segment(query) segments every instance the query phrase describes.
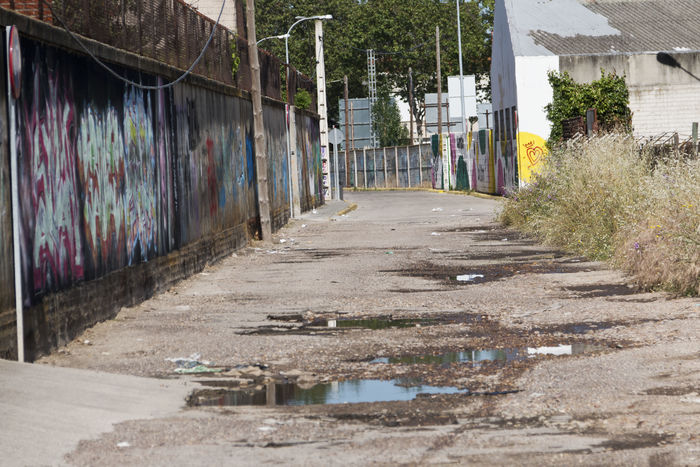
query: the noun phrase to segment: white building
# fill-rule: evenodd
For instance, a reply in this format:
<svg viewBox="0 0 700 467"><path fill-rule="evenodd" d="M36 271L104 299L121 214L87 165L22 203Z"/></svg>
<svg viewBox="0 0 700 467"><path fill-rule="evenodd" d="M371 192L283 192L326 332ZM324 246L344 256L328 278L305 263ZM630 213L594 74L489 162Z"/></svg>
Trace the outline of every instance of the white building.
<svg viewBox="0 0 700 467"><path fill-rule="evenodd" d="M549 71L566 71L578 82L589 82L600 78L601 69L625 76L629 89L634 131L637 136L657 135L669 131L690 132L692 122L700 120L700 67L700 36L697 32L700 21L700 0L496 0L493 39L491 76L495 134L496 174L499 193L529 178L532 170L536 170L545 150L544 143L550 132L550 126L543 108L552 100L552 90L546 77ZM680 67L665 66L657 57L658 52L666 52L679 62Z"/></svg>
<svg viewBox="0 0 700 467"><path fill-rule="evenodd" d="M187 3L204 15L216 21L221 11L222 4L222 0L186 0ZM220 24L232 31L237 32L237 19L236 6L239 2L239 0L228 0L221 16Z"/></svg>

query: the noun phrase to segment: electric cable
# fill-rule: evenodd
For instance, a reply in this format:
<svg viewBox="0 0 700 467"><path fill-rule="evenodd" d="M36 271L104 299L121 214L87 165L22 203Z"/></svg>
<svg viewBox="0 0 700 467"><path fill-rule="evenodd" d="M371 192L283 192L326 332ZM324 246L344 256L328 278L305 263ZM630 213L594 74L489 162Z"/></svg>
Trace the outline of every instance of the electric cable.
<svg viewBox="0 0 700 467"><path fill-rule="evenodd" d="M193 70L201 60L210 44L219 25L221 17L225 8L226 0L222 0L222 6L215 24L209 37L203 48L198 56L188 69L174 81L165 84L153 86L140 84L124 77L119 74L93 54L89 49L68 27L65 23L54 11L51 4L46 0L42 0L43 4L47 5L53 17L60 23L63 28L78 45L99 65L107 71L113 76L126 83L137 88L145 90L157 90L166 89L174 86L184 80L187 76L191 74Z"/></svg>

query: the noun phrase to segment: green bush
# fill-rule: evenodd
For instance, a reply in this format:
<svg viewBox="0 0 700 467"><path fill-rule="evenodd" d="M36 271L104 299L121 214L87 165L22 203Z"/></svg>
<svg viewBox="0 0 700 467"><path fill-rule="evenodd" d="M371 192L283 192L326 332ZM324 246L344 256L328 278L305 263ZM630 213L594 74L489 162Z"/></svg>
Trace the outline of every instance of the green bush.
<svg viewBox="0 0 700 467"><path fill-rule="evenodd" d="M576 83L567 72L560 73L552 71L548 73L548 79L553 91L553 101L545 107L547 117L552 124L550 136L550 145L555 144L562 139L562 121L571 118L585 116L588 109L596 108L600 130L605 132L615 130L626 132L631 131L631 112L629 108L629 94L624 76L618 76L614 73L606 73L601 69L601 78L591 83Z"/></svg>
<svg viewBox="0 0 700 467"><path fill-rule="evenodd" d="M295 106L300 109L306 110L310 109L312 100L310 95L308 91L304 89L297 89L294 99Z"/></svg>
<svg viewBox="0 0 700 467"><path fill-rule="evenodd" d="M633 274L639 284L646 288L661 287L679 293L700 295L700 211L697 204L700 197L700 162L674 160L660 163L653 171L631 137L607 136L553 148L541 172L535 176L529 185L511 194L501 213L501 221L533 235L548 244L598 260L609 260Z"/></svg>

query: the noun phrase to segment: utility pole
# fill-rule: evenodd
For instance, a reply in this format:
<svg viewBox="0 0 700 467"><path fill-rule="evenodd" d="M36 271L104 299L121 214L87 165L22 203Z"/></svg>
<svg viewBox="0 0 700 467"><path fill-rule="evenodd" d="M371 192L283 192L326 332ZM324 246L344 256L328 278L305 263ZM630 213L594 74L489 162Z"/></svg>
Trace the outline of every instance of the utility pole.
<svg viewBox="0 0 700 467"><path fill-rule="evenodd" d="M258 205L259 209L262 241L271 242L271 232L270 209L267 174L268 170L262 108L261 91L260 70L255 25L255 11L254 0L246 0L247 12L246 18L248 33L248 43L249 57L252 75L251 95L252 95L254 123L254 148L256 156L256 166L258 191Z"/></svg>
<svg viewBox="0 0 700 467"><path fill-rule="evenodd" d="M377 146L377 136L373 128L373 118L372 111L377 98L376 77L376 65L375 52L372 48L367 51L368 74L369 112L370 134L370 144L373 148Z"/></svg>
<svg viewBox="0 0 700 467"><path fill-rule="evenodd" d="M345 131L345 166L346 168L345 173L346 177L345 186L348 187L350 186L350 169L349 150L350 144L349 123L348 94L349 96L348 87L348 78L346 74L344 77L344 109Z"/></svg>
<svg viewBox="0 0 700 467"><path fill-rule="evenodd" d="M322 19L315 19L315 39L316 61L317 87L317 102L320 119L320 139L323 179L323 183L324 199L330 199L331 190L330 179L330 166L329 155L328 130L325 69Z"/></svg>
<svg viewBox="0 0 700 467"><path fill-rule="evenodd" d="M410 120L410 126L409 124L410 132L410 141L412 145L414 142L414 135L413 122L414 122L413 91L412 68L409 66L409 98Z"/></svg>
<svg viewBox="0 0 700 467"><path fill-rule="evenodd" d="M465 114L464 91L463 63L462 56L461 30L460 15L460 8L459 6L460 0L456 0L457 12L458 46L459 50L458 57L459 61L460 83L460 93L461 111L462 133L465 134L467 133L467 118Z"/></svg>
<svg viewBox="0 0 700 467"><path fill-rule="evenodd" d="M442 99L441 76L441 68L440 49L440 45L439 26L436 26L436 51L437 73L437 94L438 126L438 134L440 140L442 133Z"/></svg>

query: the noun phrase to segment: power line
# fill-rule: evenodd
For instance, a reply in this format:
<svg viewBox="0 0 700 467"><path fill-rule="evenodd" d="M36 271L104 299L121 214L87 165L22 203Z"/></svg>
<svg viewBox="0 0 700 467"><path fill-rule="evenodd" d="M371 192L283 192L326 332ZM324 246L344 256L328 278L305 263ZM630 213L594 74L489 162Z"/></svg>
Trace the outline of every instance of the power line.
<svg viewBox="0 0 700 467"><path fill-rule="evenodd" d="M217 29L226 4L226 0L222 0L222 4L220 12L210 35L199 55L187 70L175 80L169 83L154 86L144 85L125 78L119 74L93 54L85 44L72 32L61 18L54 11L51 4L46 0L41 0L49 9L53 16L70 36L95 62L107 71L113 76L126 83L137 88L147 90L159 90L172 87L184 80L193 70L203 57L212 40Z"/></svg>

